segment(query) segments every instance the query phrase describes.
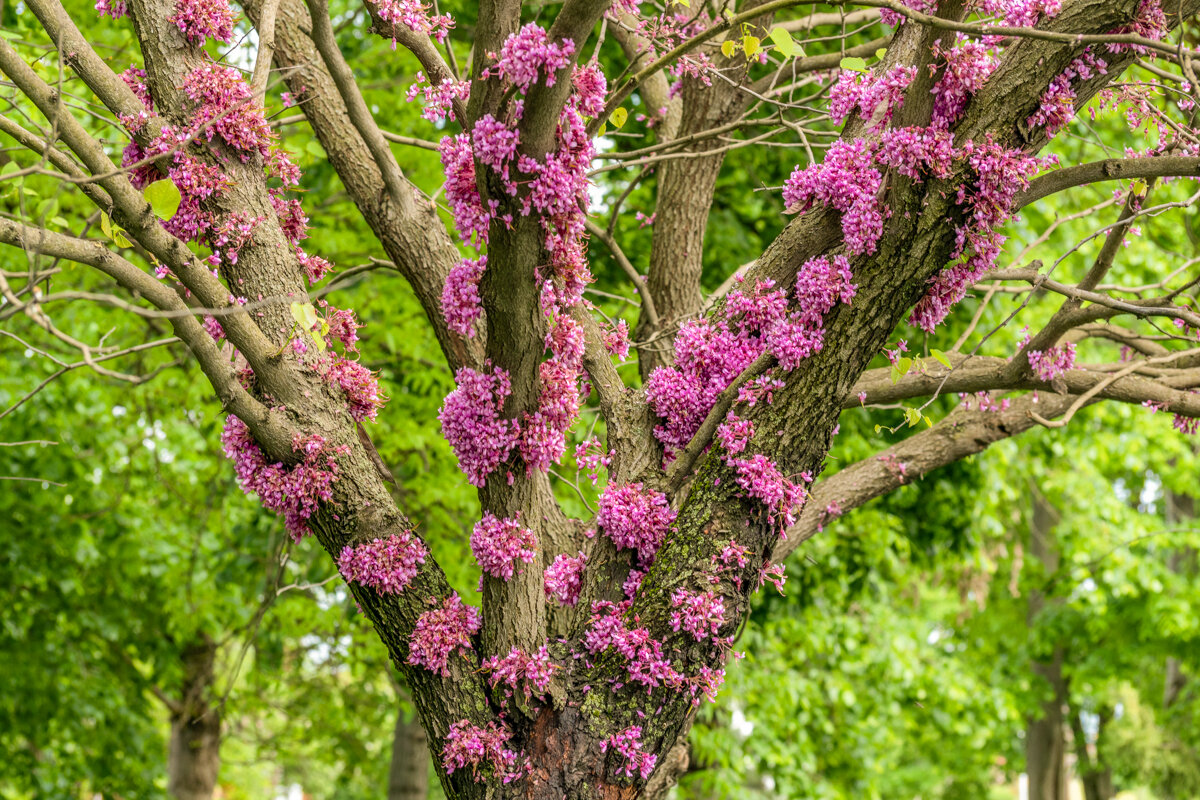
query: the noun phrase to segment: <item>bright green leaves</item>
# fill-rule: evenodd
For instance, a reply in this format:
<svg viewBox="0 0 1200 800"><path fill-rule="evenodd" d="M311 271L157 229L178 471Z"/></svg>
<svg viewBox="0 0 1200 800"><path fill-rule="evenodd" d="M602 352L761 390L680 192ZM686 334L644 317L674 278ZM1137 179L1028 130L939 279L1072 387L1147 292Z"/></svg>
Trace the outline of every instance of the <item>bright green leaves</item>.
<svg viewBox="0 0 1200 800"><path fill-rule="evenodd" d="M317 314L315 308L312 303L299 304L293 301L290 305L291 314L298 327L308 333L313 339L318 351L323 353L327 347L324 337L329 332L329 324Z"/></svg>
<svg viewBox="0 0 1200 800"><path fill-rule="evenodd" d="M892 365L890 375L893 384L898 383L901 378L908 373L913 364L913 360L908 357L902 357Z"/></svg>
<svg viewBox="0 0 1200 800"><path fill-rule="evenodd" d="M721 45L721 53L727 58L731 58L740 51L749 59L759 58L764 51L764 41L754 33L755 28L744 24L740 38L727 38ZM775 26L767 35L775 53L785 59L804 55L803 50L786 29L781 26Z"/></svg>
<svg viewBox="0 0 1200 800"><path fill-rule="evenodd" d="M774 44L777 52L785 58L792 58L800 51L798 45L795 41L790 33L781 26L776 26L770 31L769 38Z"/></svg>
<svg viewBox="0 0 1200 800"><path fill-rule="evenodd" d="M152 183L145 188L143 192L145 198L150 205L155 215L163 220L170 220L178 210L181 202L181 194L173 182L168 179L163 179Z"/></svg>
<svg viewBox="0 0 1200 800"><path fill-rule="evenodd" d="M626 122L628 118L628 111L623 107L618 107L611 113L608 120L615 128L620 129Z"/></svg>
<svg viewBox="0 0 1200 800"><path fill-rule="evenodd" d="M841 69L865 73L869 71L868 67L864 59L857 57L846 57L840 60L839 65Z"/></svg>
<svg viewBox="0 0 1200 800"><path fill-rule="evenodd" d="M114 225L110 217L105 213L101 211L101 229L105 236L121 247L130 247L131 243L124 234L124 230L118 226Z"/></svg>

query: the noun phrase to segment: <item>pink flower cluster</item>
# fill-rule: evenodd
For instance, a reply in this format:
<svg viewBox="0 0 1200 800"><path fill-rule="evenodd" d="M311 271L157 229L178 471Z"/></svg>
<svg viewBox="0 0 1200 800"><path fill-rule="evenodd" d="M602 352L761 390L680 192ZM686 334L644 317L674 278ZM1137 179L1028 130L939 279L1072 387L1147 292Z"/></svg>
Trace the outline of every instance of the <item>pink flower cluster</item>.
<svg viewBox="0 0 1200 800"><path fill-rule="evenodd" d="M789 370L823 348L824 316L838 303L850 303L856 291L847 259L843 256L812 258L799 269L793 296L797 310L790 310L788 294L768 280L758 282L751 293L738 288L730 293L721 319L685 322L675 340L675 366L655 369L646 385L647 399L663 422L655 430L655 435L664 446L668 459L687 445L722 392L745 369L766 351L776 356L782 369ZM740 392L740 399L753 404L782 385L776 378L765 376Z"/></svg>
<svg viewBox="0 0 1200 800"><path fill-rule="evenodd" d="M108 16L115 20L122 18L128 13L128 6L126 0L96 0L94 7L100 16Z"/></svg>
<svg viewBox="0 0 1200 800"><path fill-rule="evenodd" d="M497 58L493 68L484 75L497 76L509 81L523 94L544 73L546 86L554 86L557 72L571 64L575 51L574 42L568 39L556 43L550 41L547 32L535 23L529 23L506 39Z"/></svg>
<svg viewBox="0 0 1200 800"><path fill-rule="evenodd" d="M960 33L951 47L936 52L944 60L942 64L943 74L941 80L933 87L934 103L932 118L933 127L944 130L953 125L962 115L970 98L977 92L999 64L999 59L986 43L970 39Z"/></svg>
<svg viewBox="0 0 1200 800"><path fill-rule="evenodd" d="M426 547L412 532L393 533L387 540L377 538L370 542L354 546L345 546L341 552L338 561L339 571L347 582L356 582L372 588L380 594L400 594L418 573L428 554Z"/></svg>
<svg viewBox="0 0 1200 800"><path fill-rule="evenodd" d="M767 508L769 520L780 523L782 536L785 528L795 522L796 513L806 498L806 492L803 486L792 482L781 473L776 463L762 454L755 454L748 458L732 458L726 460L727 465L735 469L737 483L750 497L759 501Z"/></svg>
<svg viewBox="0 0 1200 800"><path fill-rule="evenodd" d="M604 452L598 438L592 437L576 446L574 455L579 469L586 470L594 486L598 481L598 472L601 467L607 467L611 464L615 451Z"/></svg>
<svg viewBox="0 0 1200 800"><path fill-rule="evenodd" d="M393 25L403 25L416 33L430 36L440 43L444 42L454 24L453 18L448 15L429 16L428 12L430 7L416 0L372 0L380 19Z"/></svg>
<svg viewBox="0 0 1200 800"><path fill-rule="evenodd" d="M359 362L344 358L332 353L326 353L316 364L316 368L326 381L342 390L347 402L347 411L356 421L375 420L379 409L383 406L386 400L381 391L376 375Z"/></svg>
<svg viewBox="0 0 1200 800"><path fill-rule="evenodd" d="M621 361L628 359L630 344L628 327L625 320L621 319L612 327L603 333L603 343L607 351Z"/></svg>
<svg viewBox="0 0 1200 800"><path fill-rule="evenodd" d="M902 105L905 91L916 74L916 67L897 65L880 76L849 70L842 70L838 83L830 90L830 115L835 124L841 124L856 110L872 129L879 129L890 123L894 111Z"/></svg>
<svg viewBox="0 0 1200 800"><path fill-rule="evenodd" d="M983 13L999 17L1006 26L1035 27L1043 17L1052 18L1060 13L1062 5L1060 0L978 0L979 8Z"/></svg>
<svg viewBox="0 0 1200 800"><path fill-rule="evenodd" d="M639 775L642 780L647 780L654 770L657 758L655 754L642 752L641 736L643 729L639 726L632 726L604 740L601 744L601 752L606 752L610 747L625 759L625 763L618 767L618 774L623 774L628 777Z"/></svg>
<svg viewBox="0 0 1200 800"><path fill-rule="evenodd" d="M1107 74L1107 62L1093 53L1090 47L1071 62L1065 70L1053 79L1041 98L1039 108L1027 118L1027 124L1032 127L1044 126L1048 134L1052 136L1067 126L1076 113L1075 104L1076 95L1074 86L1097 75Z"/></svg>
<svg viewBox="0 0 1200 800"><path fill-rule="evenodd" d="M286 529L297 540L309 532L307 522L322 501L332 500L332 485L337 479L338 467L334 457L346 451L329 449L323 437L315 434L305 438L296 437L292 449L301 456L299 462L289 467L279 462L270 463L242 420L232 414L227 417L221 439L225 455L232 460L238 480L244 492L257 494L266 509L284 515Z"/></svg>
<svg viewBox="0 0 1200 800"><path fill-rule="evenodd" d="M1013 201L1018 192L1027 187L1030 177L1051 161L1028 156L1018 149L1004 147L994 142L990 135L982 142L968 141L959 151L975 174L975 180L959 186L957 199L969 212L968 223L957 230L956 255L963 259L934 277L929 291L916 306L910 318L911 322L929 333L940 323L972 284L995 265L1005 238L996 230L1011 217Z"/></svg>
<svg viewBox="0 0 1200 800"><path fill-rule="evenodd" d="M906 19L905 15L887 8L880 10L880 20L885 25L893 27L897 27L903 24ZM933 14L936 10L936 0L906 0L903 5L913 10L928 14Z"/></svg>
<svg viewBox="0 0 1200 800"><path fill-rule="evenodd" d="M474 527L470 540L471 549L483 572L496 578L507 581L513 577L518 562L530 563L537 556L537 541L533 532L521 526L517 519L500 519L488 511Z"/></svg>
<svg viewBox="0 0 1200 800"><path fill-rule="evenodd" d="M419 94L424 98L422 117L431 122L438 122L446 119L457 121L453 107L455 102L466 102L469 97L470 82L445 79L437 84L432 84L422 72L418 72L416 79L406 92L406 100L412 102Z"/></svg>
<svg viewBox="0 0 1200 800"><path fill-rule="evenodd" d="M533 696L543 697L557 667L550 659L547 649L543 644L536 653L528 654L515 646L505 657L492 656L482 662L481 667L483 671L490 673L489 681L493 689L502 683L506 685L505 697L511 698L514 690L521 690L527 701Z"/></svg>
<svg viewBox="0 0 1200 800"><path fill-rule="evenodd" d="M232 39L234 16L227 0L177 0L174 14L169 18L171 23L175 24L191 45L202 46L209 37L226 44Z"/></svg>
<svg viewBox="0 0 1200 800"><path fill-rule="evenodd" d="M1174 414L1172 422L1174 429L1183 434L1190 435L1195 435L1200 429L1200 418L1186 417L1180 414Z"/></svg>
<svg viewBox="0 0 1200 800"><path fill-rule="evenodd" d="M1076 355L1076 348L1074 343L1066 343L1061 345L1050 347L1043 351L1031 351L1027 354L1030 366L1039 379L1046 382L1052 381L1074 366Z"/></svg>
<svg viewBox="0 0 1200 800"><path fill-rule="evenodd" d="M596 523L618 548L635 549L642 564L650 564L675 520L677 514L670 506L664 494L658 491L645 489L641 482L616 486L610 484L599 497Z"/></svg>
<svg viewBox="0 0 1200 800"><path fill-rule="evenodd" d="M586 555L581 551L578 556L573 557L566 554L560 554L544 572L544 590L547 597L552 597L564 606L574 606L578 602L582 586L582 577L586 562Z"/></svg>
<svg viewBox="0 0 1200 800"><path fill-rule="evenodd" d="M640 683L650 689L661 686L679 686L683 681L683 676L673 668L670 661L664 656L661 643L652 637L646 628L627 628L622 617L625 604L618 605L607 601L598 601L592 604L590 623L582 641L590 653L598 653L612 647L628 661L627 670L630 681Z"/></svg>
<svg viewBox="0 0 1200 800"><path fill-rule="evenodd" d="M442 300L443 315L450 330L468 337L475 335L474 324L482 314L479 286L487 261L487 256L483 255L476 259L465 258L449 272L443 289Z"/></svg>
<svg viewBox="0 0 1200 800"><path fill-rule="evenodd" d="M858 139L853 141L839 140L829 147L823 162L794 170L783 186L783 200L788 211L804 212L817 202L842 213L842 228L846 247L853 255L874 254L878 240L882 233L885 210L878 198L882 183L882 174L874 167L872 147L864 140Z"/></svg>
<svg viewBox="0 0 1200 800"><path fill-rule="evenodd" d="M449 677L449 661L452 655L461 650L472 650L471 637L480 630L481 618L478 610L464 603L457 594L452 592L439 607L423 612L418 619L410 639L407 664L421 666L444 677Z"/></svg>
<svg viewBox="0 0 1200 800"><path fill-rule="evenodd" d="M715 639L718 631L725 621L725 611L723 599L713 591L701 592L693 592L680 588L672 592L671 601L672 611L670 619L671 628L675 631L682 630L690 634L699 642L711 636Z"/></svg>
<svg viewBox="0 0 1200 800"><path fill-rule="evenodd" d="M572 64L575 48L570 40L551 42L547 31L532 23L508 37L485 76L506 82L517 94L501 112L481 117L470 132L444 138L438 148L446 175L445 191L461 240L483 246L493 224L512 226L513 213L539 216L548 263L537 268L542 287L541 305L551 331L546 343L551 355L539 367L540 389L537 409L516 420L501 420L499 414L508 380L494 388L503 395L495 403L493 390L478 373L459 373L470 385L460 382L443 407L443 428L471 482L480 486L516 444L528 472L544 471L560 460L566 449L566 433L579 413L583 344L582 329L569 315L591 279L583 246L592 146L582 114L602 111L606 86L603 74L594 63L574 70L570 94L555 129L555 148L540 160L518 153L524 101L519 96L540 79L553 86L559 72ZM453 331L470 336L481 313L478 286L487 267L483 256L465 261L449 275L442 297L443 313ZM482 198L476 169L486 169L496 176L501 193L510 197L511 212L501 213L499 198ZM481 438L462 431L484 425L495 434Z"/></svg>
<svg viewBox="0 0 1200 800"><path fill-rule="evenodd" d="M498 777L506 784L523 777L530 768L529 762L505 746L512 734L506 727L489 721L486 728L473 725L466 718L452 724L446 738L442 753L442 764L448 775L470 766L474 782L479 782L490 777Z"/></svg>
<svg viewBox="0 0 1200 800"><path fill-rule="evenodd" d="M455 374L457 386L445 399L439 414L443 434L457 455L460 467L472 485L482 488L488 475L507 458L514 444L519 427L515 421L504 419L501 415L505 398L511 393L511 384L507 373L496 367L491 374L464 367Z"/></svg>
<svg viewBox="0 0 1200 800"><path fill-rule="evenodd" d="M273 135L260 108L255 105L251 89L236 69L213 63L208 63L191 71L184 77L183 92L197 105L194 120L197 129L203 129L201 135L211 141L216 134L237 151L242 161L248 161L253 153L257 153L265 159L269 158Z"/></svg>

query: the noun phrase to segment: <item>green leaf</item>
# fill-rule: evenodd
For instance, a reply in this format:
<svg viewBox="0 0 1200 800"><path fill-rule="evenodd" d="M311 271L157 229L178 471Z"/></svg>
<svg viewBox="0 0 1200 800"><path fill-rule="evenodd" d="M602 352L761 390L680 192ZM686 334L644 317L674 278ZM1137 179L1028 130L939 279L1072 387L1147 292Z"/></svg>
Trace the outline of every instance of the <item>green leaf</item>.
<svg viewBox="0 0 1200 800"><path fill-rule="evenodd" d="M883 59L887 52L886 48L879 48L875 53L875 57L878 59Z"/></svg>
<svg viewBox="0 0 1200 800"><path fill-rule="evenodd" d="M891 382L894 384L898 383L901 377L903 377L903 373L898 369L896 365L892 365L890 372Z"/></svg>
<svg viewBox="0 0 1200 800"><path fill-rule="evenodd" d="M750 35L745 35L742 41L742 47L748 59L754 57L761 49L761 40L757 37Z"/></svg>
<svg viewBox="0 0 1200 800"><path fill-rule="evenodd" d="M901 358L896 366L901 375L906 375L910 370L912 366L912 359L908 357Z"/></svg>
<svg viewBox="0 0 1200 800"><path fill-rule="evenodd" d="M15 161L9 161L0 168L0 178L18 171L19 167Z"/></svg>
<svg viewBox="0 0 1200 800"><path fill-rule="evenodd" d="M775 45L779 53L786 58L794 57L796 50L796 43L791 34L781 26L775 26L770 33L770 39Z"/></svg>
<svg viewBox="0 0 1200 800"><path fill-rule="evenodd" d="M934 358L948 368L953 367L947 355L943 351L936 349L931 349L930 354Z"/></svg>
<svg viewBox="0 0 1200 800"><path fill-rule="evenodd" d="M164 220L170 220L178 210L181 202L181 193L171 180L163 179L152 183L146 187L143 193L146 199L150 204L155 215Z"/></svg>
<svg viewBox="0 0 1200 800"><path fill-rule="evenodd" d="M909 408L905 410L905 416L907 424L912 427L919 423L922 418L921 412L914 408Z"/></svg>
<svg viewBox="0 0 1200 800"><path fill-rule="evenodd" d="M726 39L721 46L721 52L726 58L730 58L737 52L738 46L736 42L731 39Z"/></svg>
<svg viewBox="0 0 1200 800"><path fill-rule="evenodd" d="M841 60L839 65L841 69L862 72L868 72L868 68L864 59L856 57L846 57Z"/></svg>
<svg viewBox="0 0 1200 800"><path fill-rule="evenodd" d="M601 125L597 132L597 136L600 137L604 136L607 131L607 122L601 124Z"/></svg>
<svg viewBox="0 0 1200 800"><path fill-rule="evenodd" d="M119 247L132 247L131 243L124 234L123 230L119 228L115 228L113 234L113 240Z"/></svg>
<svg viewBox="0 0 1200 800"><path fill-rule="evenodd" d="M106 213L102 212L100 221L101 229L105 236L110 239L114 238L113 228L110 217Z"/></svg>
<svg viewBox="0 0 1200 800"><path fill-rule="evenodd" d="M614 126L614 127L619 129L624 125L628 118L628 111L622 107L617 107L610 115L609 120Z"/></svg>
<svg viewBox="0 0 1200 800"><path fill-rule="evenodd" d="M321 321L320 317L318 316L312 303L301 304L293 301L290 305L291 315L298 325L306 332L311 332Z"/></svg>

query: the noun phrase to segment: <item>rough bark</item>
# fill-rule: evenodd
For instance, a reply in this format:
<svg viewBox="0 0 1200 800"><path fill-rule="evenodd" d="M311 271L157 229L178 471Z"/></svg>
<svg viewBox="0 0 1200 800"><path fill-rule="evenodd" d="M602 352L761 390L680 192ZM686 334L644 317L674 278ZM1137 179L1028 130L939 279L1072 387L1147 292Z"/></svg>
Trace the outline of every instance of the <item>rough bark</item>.
<svg viewBox="0 0 1200 800"><path fill-rule="evenodd" d="M221 717L219 704L212 703L210 695L214 678L214 664L217 648L213 641L205 637L190 644L183 649L182 660L183 676L182 697L177 710L171 713L168 758L168 792L178 800L210 800L216 788L220 764Z"/></svg>
<svg viewBox="0 0 1200 800"><path fill-rule="evenodd" d="M392 753L389 772L387 800L425 800L428 790L429 751L427 738L419 720L411 713L402 709L398 711L394 730Z"/></svg>

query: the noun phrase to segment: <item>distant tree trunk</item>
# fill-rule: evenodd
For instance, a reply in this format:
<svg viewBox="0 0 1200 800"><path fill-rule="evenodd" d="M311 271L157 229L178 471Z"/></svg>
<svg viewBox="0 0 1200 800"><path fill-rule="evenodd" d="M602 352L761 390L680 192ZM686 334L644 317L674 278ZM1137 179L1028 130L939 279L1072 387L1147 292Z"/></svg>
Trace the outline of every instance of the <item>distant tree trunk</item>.
<svg viewBox="0 0 1200 800"><path fill-rule="evenodd" d="M425 732L414 710L407 713L402 709L397 712L388 785L387 800L425 800L428 790L428 771L429 753Z"/></svg>
<svg viewBox="0 0 1200 800"><path fill-rule="evenodd" d="M1099 725L1097 733L1097 745L1095 758L1089 750L1079 710L1075 705L1070 704L1070 720L1077 762L1076 772L1079 776L1084 790L1085 800L1110 800L1115 795L1112 779L1112 771L1103 758L1099 745L1105 727L1114 714L1111 708L1104 707L1099 710Z"/></svg>
<svg viewBox="0 0 1200 800"><path fill-rule="evenodd" d="M206 636L184 648L183 659L184 675L182 701L172 714L168 758L168 792L178 800L211 800L215 791L220 765L220 709L210 703L209 693L213 685L216 644Z"/></svg>
<svg viewBox="0 0 1200 800"><path fill-rule="evenodd" d="M1057 646L1048 662L1031 662L1031 670L1049 685L1052 695L1042 702L1039 715L1028 718L1025 741L1027 773L1029 777L1030 800L1066 800L1065 743L1062 708L1067 699L1067 685L1062 673L1063 647ZM1052 531L1059 520L1059 514L1038 490L1034 488L1030 535L1030 553L1041 564L1045 575L1053 574L1058 569L1059 555ZM1030 593L1027 616L1030 627L1045 604L1044 592L1035 590Z"/></svg>
<svg viewBox="0 0 1200 800"><path fill-rule="evenodd" d="M1190 496L1177 494L1168 489L1165 495L1166 507L1166 522L1173 525L1194 520L1196 516L1194 499ZM1174 704L1186 683L1187 679L1182 671L1180 660L1168 656L1165 666L1163 708L1167 710ZM1196 552L1189 548L1173 550L1168 558L1168 568L1173 572L1180 573L1194 569Z"/></svg>

